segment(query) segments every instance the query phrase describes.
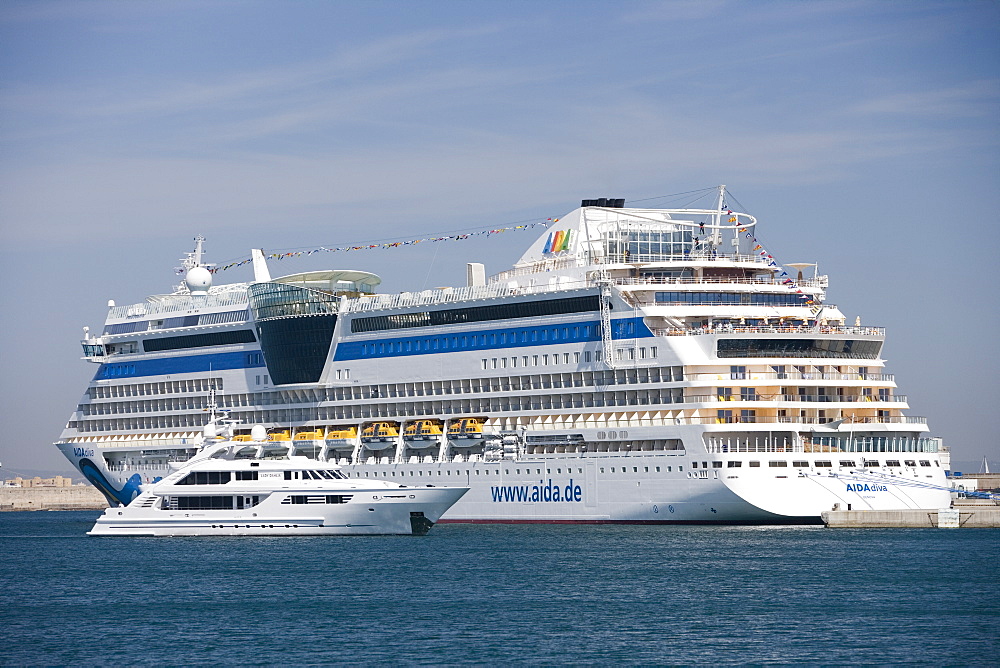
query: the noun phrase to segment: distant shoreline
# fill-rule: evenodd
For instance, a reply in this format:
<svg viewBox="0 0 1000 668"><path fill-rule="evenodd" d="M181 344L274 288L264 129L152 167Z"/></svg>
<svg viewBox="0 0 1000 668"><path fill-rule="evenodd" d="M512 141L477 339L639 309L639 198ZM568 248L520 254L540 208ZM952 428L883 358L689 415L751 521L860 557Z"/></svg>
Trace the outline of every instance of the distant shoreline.
<svg viewBox="0 0 1000 668"><path fill-rule="evenodd" d="M76 485L67 487L46 487L0 488L0 511L71 510L101 510L109 506L105 498L95 487L88 485Z"/></svg>

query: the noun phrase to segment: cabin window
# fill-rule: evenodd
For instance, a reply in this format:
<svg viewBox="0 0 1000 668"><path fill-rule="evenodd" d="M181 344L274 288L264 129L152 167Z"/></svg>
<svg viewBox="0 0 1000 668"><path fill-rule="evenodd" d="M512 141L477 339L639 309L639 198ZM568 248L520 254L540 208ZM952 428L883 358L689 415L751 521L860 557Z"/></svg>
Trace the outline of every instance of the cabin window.
<svg viewBox="0 0 1000 668"><path fill-rule="evenodd" d="M195 485L224 484L229 483L231 479L231 473L227 471L222 472L212 471L197 471L189 474L176 483L178 485Z"/></svg>

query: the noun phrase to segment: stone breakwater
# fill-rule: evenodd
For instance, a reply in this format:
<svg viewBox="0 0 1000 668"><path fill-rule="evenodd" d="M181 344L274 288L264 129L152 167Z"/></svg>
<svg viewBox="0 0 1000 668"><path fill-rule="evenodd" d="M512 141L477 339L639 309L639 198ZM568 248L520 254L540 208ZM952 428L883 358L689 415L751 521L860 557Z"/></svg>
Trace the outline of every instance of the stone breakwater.
<svg viewBox="0 0 1000 668"><path fill-rule="evenodd" d="M108 507L106 499L96 488L89 485L77 485L66 487L44 487L0 488L0 511L53 510L99 510Z"/></svg>

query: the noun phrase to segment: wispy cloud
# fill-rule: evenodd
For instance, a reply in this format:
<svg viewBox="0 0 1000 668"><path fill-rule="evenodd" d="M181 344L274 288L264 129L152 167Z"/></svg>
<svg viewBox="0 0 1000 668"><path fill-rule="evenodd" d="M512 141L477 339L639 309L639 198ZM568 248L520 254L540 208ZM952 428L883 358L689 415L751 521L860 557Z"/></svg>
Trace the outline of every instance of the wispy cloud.
<svg viewBox="0 0 1000 668"><path fill-rule="evenodd" d="M369 80L376 73L383 73L425 57L443 43L482 38L501 29L497 24L470 28L428 29L344 47L329 57L283 66L223 73L206 71L195 80L162 78L150 80L122 75L105 79L82 81L77 84L8 86L0 95L0 106L11 112L45 114L55 117L70 116L78 121L94 118L111 118L119 121L135 117L145 118L211 111L217 109L239 114L255 109L287 106L291 101L326 96L343 95L342 86Z"/></svg>
<svg viewBox="0 0 1000 668"><path fill-rule="evenodd" d="M969 82L956 86L931 90L905 91L871 98L850 106L848 111L858 114L877 114L911 116L931 116L957 118L984 117L996 118L1000 110L1000 79L989 79Z"/></svg>

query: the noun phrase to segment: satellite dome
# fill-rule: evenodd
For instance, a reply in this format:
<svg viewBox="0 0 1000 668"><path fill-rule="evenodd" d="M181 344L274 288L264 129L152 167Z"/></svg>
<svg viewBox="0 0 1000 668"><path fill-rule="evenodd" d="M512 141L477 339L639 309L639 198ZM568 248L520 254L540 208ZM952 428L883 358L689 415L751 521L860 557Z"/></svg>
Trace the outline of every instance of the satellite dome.
<svg viewBox="0 0 1000 668"><path fill-rule="evenodd" d="M252 427L251 432L251 439L256 442L262 442L267 440L267 433L266 429L263 425L257 424Z"/></svg>
<svg viewBox="0 0 1000 668"><path fill-rule="evenodd" d="M197 266L190 269L187 273L185 278L185 282L189 290L192 295L208 295L208 290L212 284L212 274L204 267Z"/></svg>

